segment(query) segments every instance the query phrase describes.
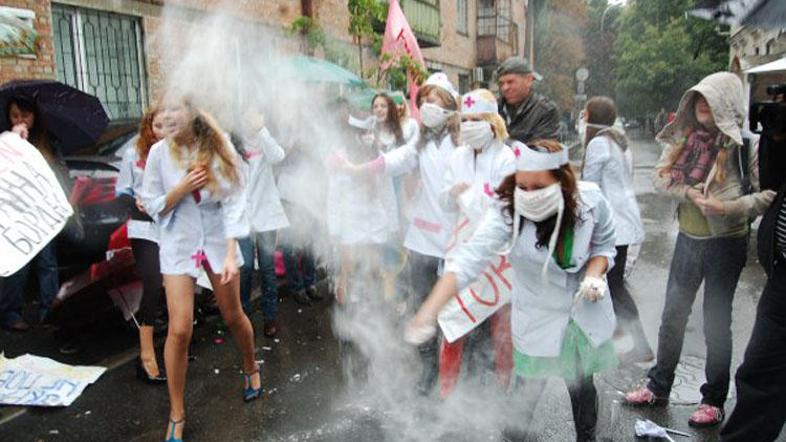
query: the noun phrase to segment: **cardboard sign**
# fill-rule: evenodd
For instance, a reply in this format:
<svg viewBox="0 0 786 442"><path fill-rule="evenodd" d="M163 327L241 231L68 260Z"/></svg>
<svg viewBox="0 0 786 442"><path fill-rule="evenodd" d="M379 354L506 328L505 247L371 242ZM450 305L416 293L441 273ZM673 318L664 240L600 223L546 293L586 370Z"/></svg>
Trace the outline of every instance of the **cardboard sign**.
<svg viewBox="0 0 786 442"><path fill-rule="evenodd" d="M495 258L477 280L461 291L446 304L438 315L438 322L447 341L452 343L476 327L510 301L511 294L515 285L513 268L504 255ZM481 205L464 205L462 200L458 201L464 213L460 218L454 231L447 251L448 255L454 248L470 239L480 220L482 210L471 213L470 207L485 207ZM470 212L470 216L465 215Z"/></svg>
<svg viewBox="0 0 786 442"><path fill-rule="evenodd" d="M13 359L7 359L0 353L0 404L5 405L40 406L68 406L78 397L89 384L93 383L106 371L106 367L72 366L60 363L50 359L27 354Z"/></svg>
<svg viewBox="0 0 786 442"><path fill-rule="evenodd" d="M0 134L0 276L10 276L26 264L61 231L73 211L55 175L44 158L35 147L14 133L6 132Z"/></svg>

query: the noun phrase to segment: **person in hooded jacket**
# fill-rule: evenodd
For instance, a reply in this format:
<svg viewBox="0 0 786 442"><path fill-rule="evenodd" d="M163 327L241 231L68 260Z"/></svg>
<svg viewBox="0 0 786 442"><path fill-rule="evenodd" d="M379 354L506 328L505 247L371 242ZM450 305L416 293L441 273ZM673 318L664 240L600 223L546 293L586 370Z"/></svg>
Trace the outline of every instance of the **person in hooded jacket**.
<svg viewBox="0 0 786 442"><path fill-rule="evenodd" d="M445 181L441 197L441 204L445 210L460 212L470 219L480 219L484 211L498 203L496 190L504 179L515 172L515 157L513 152L505 143L508 137L504 121L498 113L496 100L493 93L485 89L478 89L464 95L461 100L461 115L460 138L462 144L454 150L445 174ZM470 374L481 375L494 371L496 365L499 381L503 388L507 387L510 374L510 354L509 306L503 306L488 320L454 343L444 342L440 358L440 379L442 396L448 394L453 388L461 366L460 361L465 361Z"/></svg>
<svg viewBox="0 0 786 442"><path fill-rule="evenodd" d="M419 136L403 146L380 156L375 160L361 165L347 163L343 166L356 174L385 174L389 176L401 176L418 168L420 175L421 187L416 197L411 221L403 245L409 251L408 260L410 283L410 307L418 306L438 276L438 270L445 253L457 218L455 212L445 211L439 203L444 185L444 174L452 154L459 141L460 118L458 112L457 92L444 73L434 73L418 91L417 100L422 120ZM437 380L437 341L435 337L420 347L424 368L417 388L423 394L430 394Z"/></svg>
<svg viewBox="0 0 786 442"><path fill-rule="evenodd" d="M667 405L682 347L687 321L699 287L704 281L704 332L707 349L705 372L707 381L701 386L702 402L689 419L690 426L705 427L718 425L725 419L724 406L729 390L732 339L731 332L732 302L741 271L746 263L750 221L765 211L775 197L772 190L758 191L758 139L745 144L740 130L746 114L741 80L733 73L721 72L708 75L683 95L675 119L658 134L657 140L665 146L654 171L654 181L657 188L676 202L679 231L669 274L658 340L656 365L650 369L646 386L626 394L625 403L635 406ZM741 170L740 149L746 149L748 156L747 170ZM742 184L750 180L751 192L747 193Z"/></svg>
<svg viewBox="0 0 786 442"><path fill-rule="evenodd" d="M617 365L612 340L615 318L605 279L606 272L614 266L615 246L614 220L610 205L596 184L577 181L568 160L567 150L554 140L535 140L528 146L515 141L512 146L516 157L516 173L507 176L497 191L503 204L487 211L470 239L460 245L447 256L444 273L405 330L405 340L416 344L427 339L435 333L436 316L447 301L477 278L492 259L505 253L514 271L516 284L511 299L511 323L514 354L514 370L520 381L516 394L527 398L527 404L515 426L505 430L504 438L511 441L523 440L548 378L559 377L567 384L571 402L577 441L595 441L598 405L594 374Z"/></svg>
<svg viewBox="0 0 786 442"><path fill-rule="evenodd" d="M587 126L586 137L584 141L586 147L582 169L582 180L597 183L614 209L616 231L617 249L614 268L608 272L609 289L621 330L627 332L633 339L634 347L621 358L624 363L648 362L655 358L646 338L635 302L624 283L629 246L642 243L644 239L644 227L641 220L639 207L635 196L633 184L633 159L625 134L614 126L617 114L616 107L612 99L601 96L590 98L586 104L584 114Z"/></svg>

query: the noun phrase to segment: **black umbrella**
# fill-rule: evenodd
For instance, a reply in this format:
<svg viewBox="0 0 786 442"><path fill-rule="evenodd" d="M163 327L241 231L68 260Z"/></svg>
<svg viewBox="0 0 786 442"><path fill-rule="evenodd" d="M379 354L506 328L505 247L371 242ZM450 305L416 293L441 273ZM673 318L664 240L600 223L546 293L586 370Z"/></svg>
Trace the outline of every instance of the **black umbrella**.
<svg viewBox="0 0 786 442"><path fill-rule="evenodd" d="M95 142L106 127L109 121L107 114L98 98L67 85L53 80L14 80L0 86L0 131L9 130L9 122L6 114L9 100L14 97L21 97L35 102L39 113L39 118L43 119L49 133L57 139L63 155Z"/></svg>

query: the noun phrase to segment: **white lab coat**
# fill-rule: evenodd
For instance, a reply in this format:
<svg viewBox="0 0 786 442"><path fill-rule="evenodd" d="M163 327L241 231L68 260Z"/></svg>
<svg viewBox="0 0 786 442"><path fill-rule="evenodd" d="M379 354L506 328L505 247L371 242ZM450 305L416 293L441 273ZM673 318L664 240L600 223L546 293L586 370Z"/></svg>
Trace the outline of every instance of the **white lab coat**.
<svg viewBox="0 0 786 442"><path fill-rule="evenodd" d="M620 246L643 243L645 234L634 190L632 154L629 149L623 151L617 143L607 136L597 136L591 140L587 147L582 180L596 182L613 208L616 230L616 245Z"/></svg>
<svg viewBox="0 0 786 442"><path fill-rule="evenodd" d="M247 207L250 225L252 232L264 232L276 230L288 227L289 223L280 200L279 192L274 178L273 165L281 162L285 156L285 151L270 134L267 128L263 128L260 132L253 137L244 141L245 158L248 163Z"/></svg>
<svg viewBox="0 0 786 442"><path fill-rule="evenodd" d="M443 209L450 211L458 210L457 200L449 193L456 184L467 183L471 186L461 195L462 199L487 208L496 197L495 190L507 176L515 173L515 156L511 149L501 141L494 140L488 147L476 155L475 150L465 145L457 147L451 155L448 168L445 173L444 186L440 196L440 202Z"/></svg>
<svg viewBox="0 0 786 442"><path fill-rule="evenodd" d="M116 195L125 194L135 199L140 196L142 187L145 165L140 159L134 143L127 148L123 154L118 177L116 182L115 189ZM146 221L129 219L127 223L128 238L135 239L142 239L158 243L159 241L159 230L157 224L151 221Z"/></svg>
<svg viewBox="0 0 786 442"><path fill-rule="evenodd" d="M588 259L598 256L606 257L611 269L616 254L613 216L609 204L598 187L592 183L580 182L579 187L579 220L574 229L574 240L572 252L572 267L563 270L550 256L546 282L541 279L541 268L548 254L547 247L536 248L536 225L528 221L523 222L521 233L508 258L515 272L515 284L512 297L512 337L515 348L525 355L537 357L559 357L568 322L573 319L595 347L599 346L612 338L616 323L609 292L595 304L583 298L574 306L574 296L585 273ZM480 224L471 239L456 248L446 259L445 272L453 272L461 290L479 276L493 257L497 256L511 238L512 224L500 210L487 210Z"/></svg>
<svg viewBox="0 0 786 442"><path fill-rule="evenodd" d="M394 190L391 178L383 175L377 176L372 175L354 176L340 172L335 172L328 177L327 222L329 235L342 245L354 245L383 244L388 240L390 232L398 231L398 216ZM339 156L346 157L346 152L338 151Z"/></svg>
<svg viewBox="0 0 786 442"><path fill-rule="evenodd" d="M455 147L449 135L446 132L439 143L429 140L420 152L417 147L419 137L415 137L407 144L383 155L386 175L397 176L405 174L419 167L421 184L412 213L412 219L405 238L404 247L420 254L440 258L444 258L449 239L457 219L457 214L443 209L439 203L440 195L444 187L444 174L449 164L449 160Z"/></svg>
<svg viewBox="0 0 786 442"><path fill-rule="evenodd" d="M249 236L249 224L247 219L244 186L244 174L239 166L238 174L242 181L234 186L222 177L216 160L213 166L213 174L219 182L219 190L216 195L205 189L200 189L200 203L191 194L184 196L167 214L160 214L165 205L166 194L183 179L187 171L172 158L168 141L163 140L153 146L148 157L141 195L146 211L159 225L161 234L160 249L161 273L166 274L185 274L195 278L199 276L201 268L197 263L200 250L204 254L213 272L220 273L223 267L228 239ZM227 137L230 154L234 156L236 162L241 161ZM240 267L243 263L241 252L237 246L236 263Z"/></svg>

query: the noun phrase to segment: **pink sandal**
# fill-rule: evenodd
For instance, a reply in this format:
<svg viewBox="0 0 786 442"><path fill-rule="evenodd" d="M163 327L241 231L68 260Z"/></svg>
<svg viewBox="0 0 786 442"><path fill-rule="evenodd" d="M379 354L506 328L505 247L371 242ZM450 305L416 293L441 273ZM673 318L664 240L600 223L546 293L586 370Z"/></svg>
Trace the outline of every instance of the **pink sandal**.
<svg viewBox="0 0 786 442"><path fill-rule="evenodd" d="M718 425L723 422L725 415L724 411L720 408L707 404L700 404L697 410L693 413L689 419L689 425L692 427L701 428L712 427Z"/></svg>
<svg viewBox="0 0 786 442"><path fill-rule="evenodd" d="M658 397L650 390L646 386L633 391L626 393L624 399L626 405L639 407L652 406L667 406L669 401L668 398Z"/></svg>

